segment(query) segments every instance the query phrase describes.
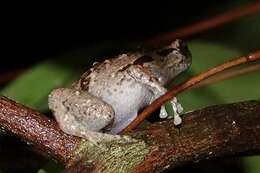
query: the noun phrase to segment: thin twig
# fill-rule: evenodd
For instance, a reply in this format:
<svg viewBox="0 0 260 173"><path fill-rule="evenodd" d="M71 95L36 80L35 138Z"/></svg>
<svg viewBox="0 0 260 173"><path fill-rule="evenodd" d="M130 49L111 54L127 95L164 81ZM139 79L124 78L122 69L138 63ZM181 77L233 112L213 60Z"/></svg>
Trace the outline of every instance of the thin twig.
<svg viewBox="0 0 260 173"><path fill-rule="evenodd" d="M236 9L231 10L225 13L193 24L178 29L172 32L169 32L162 35L156 36L146 41L147 43L153 46L160 45L164 43L166 43L177 38L186 38L192 35L203 32L203 31L215 28L231 22L232 21L239 19L244 16L252 15L260 11L260 1L245 5Z"/></svg>
<svg viewBox="0 0 260 173"><path fill-rule="evenodd" d="M217 74L201 82L193 87L191 88L197 88L208 85L215 83L232 78L243 75L254 72L259 71L260 71L260 64L256 63L258 64L253 64L249 66L244 67L241 69L233 69L226 71L222 72L219 74Z"/></svg>
<svg viewBox="0 0 260 173"><path fill-rule="evenodd" d="M136 119L127 126L121 133L127 132L130 131L135 128L140 124L152 113L159 108L166 102L170 100L175 96L180 93L186 90L199 83L207 78L216 74L232 67L236 66L250 62L255 61L260 59L260 51L257 51L253 53L246 56L241 57L227 62L218 66L212 68L207 71L200 74L184 82L170 90L164 95L155 100L152 104L151 104L142 112L138 115Z"/></svg>

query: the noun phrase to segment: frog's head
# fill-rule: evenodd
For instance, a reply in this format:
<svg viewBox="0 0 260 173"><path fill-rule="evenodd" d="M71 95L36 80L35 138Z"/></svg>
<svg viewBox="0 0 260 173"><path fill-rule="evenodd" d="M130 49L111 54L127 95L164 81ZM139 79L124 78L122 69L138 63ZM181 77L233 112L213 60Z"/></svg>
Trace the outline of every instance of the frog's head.
<svg viewBox="0 0 260 173"><path fill-rule="evenodd" d="M152 72L156 75L162 84L166 83L173 79L176 76L188 68L191 64L191 54L185 42L178 39L174 41L169 45L161 49L159 49L153 57L155 60L151 65L150 67Z"/></svg>
<svg viewBox="0 0 260 173"><path fill-rule="evenodd" d="M157 52L158 55L161 56L160 59L164 67L163 68L167 67L168 68L173 68L179 71L183 71L187 69L190 66L191 62L191 54L185 42L178 39L177 39L169 45L163 48L164 49L159 49Z"/></svg>

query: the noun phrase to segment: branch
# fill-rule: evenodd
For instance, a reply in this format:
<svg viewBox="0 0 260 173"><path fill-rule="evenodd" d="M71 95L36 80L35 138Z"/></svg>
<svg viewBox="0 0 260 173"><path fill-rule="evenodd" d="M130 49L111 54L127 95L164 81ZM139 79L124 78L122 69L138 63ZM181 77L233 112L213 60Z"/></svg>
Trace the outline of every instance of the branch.
<svg viewBox="0 0 260 173"><path fill-rule="evenodd" d="M94 145L88 141L64 134L57 126L55 122L32 110L16 103L4 97L0 97L0 126L21 138L28 143L32 144L36 147L41 150L43 154L47 152L50 156L58 160L66 166L71 168L71 172L79 171L100 172L160 172L170 167L176 167L186 163L215 157L238 154L248 152L260 152L260 101L251 101L233 104L214 106L189 113L184 116L182 127L179 129L175 128L173 121L166 121L155 123L142 130L125 134L129 137L118 136L109 141L104 140L98 145Z"/></svg>
<svg viewBox="0 0 260 173"><path fill-rule="evenodd" d="M248 74L253 72L260 71L260 63L255 63L257 64L250 64L246 66L244 66L240 68L236 68L225 71L224 70L222 74L222 72L213 76L202 81L198 84L191 88L197 88L219 82L225 80L236 77Z"/></svg>
<svg viewBox="0 0 260 173"><path fill-rule="evenodd" d="M244 16L252 15L260 11L260 2L256 0L256 2L246 5L240 7L236 9L231 10L225 13L219 15L199 22L180 28L175 31L166 33L162 35L157 36L147 40L146 43L151 45L153 46L160 45L175 39L178 38L186 38L195 34L211 29L221 26L235 20L239 19Z"/></svg>
<svg viewBox="0 0 260 173"><path fill-rule="evenodd" d="M72 153L75 149L79 140L78 138L68 135L62 132L58 127L57 123L43 115L26 107L16 103L6 98L1 96L0 99L0 126L6 130L11 132L11 133L16 135L24 141L31 145L35 147L44 155L50 156L60 162L66 164L70 158Z"/></svg>
<svg viewBox="0 0 260 173"><path fill-rule="evenodd" d="M170 90L165 94L157 99L153 102L138 115L135 120L130 123L121 133L124 133L130 131L135 128L143 122L148 116L159 108L166 102L170 100L175 96L180 93L194 86L204 80L216 74L225 70L239 65L258 60L260 59L260 51L255 51L257 52L252 53L247 56L245 56L232 60L229 61L218 66L212 68L194 77L193 77L182 83Z"/></svg>
<svg viewBox="0 0 260 173"><path fill-rule="evenodd" d="M224 105L213 106L192 112L185 115L183 124L180 130L174 128L174 123L171 121L167 122L157 123L140 132L132 135L140 136L144 139L151 150L149 154L143 162L136 168L136 172L160 172L162 168L169 166L174 167L181 165L188 162L195 162L211 158L235 155L243 153L248 153L256 152L253 154L259 154L260 150L260 101L252 101L250 102L246 102Z"/></svg>

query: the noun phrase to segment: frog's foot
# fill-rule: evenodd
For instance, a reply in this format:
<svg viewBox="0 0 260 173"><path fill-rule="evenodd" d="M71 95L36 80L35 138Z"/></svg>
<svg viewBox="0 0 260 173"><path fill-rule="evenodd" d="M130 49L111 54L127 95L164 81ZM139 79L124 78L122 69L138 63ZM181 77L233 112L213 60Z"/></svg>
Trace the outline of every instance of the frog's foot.
<svg viewBox="0 0 260 173"><path fill-rule="evenodd" d="M183 110L182 106L180 106L182 105L178 103L176 97L175 97L169 102L171 103L174 115L173 117L174 119L174 125L180 125L182 122L182 118L181 120L180 114ZM164 104L161 108L160 113L160 118L170 118L172 117L168 116L168 114L166 110Z"/></svg>
<svg viewBox="0 0 260 173"><path fill-rule="evenodd" d="M97 146L101 146L103 143L108 142L115 140L118 140L125 137L118 136L120 135L115 135L104 133L99 132L87 131L88 132L84 131L86 132L82 132L79 134L76 135L79 136L87 140L93 144ZM125 136L126 140L127 138Z"/></svg>

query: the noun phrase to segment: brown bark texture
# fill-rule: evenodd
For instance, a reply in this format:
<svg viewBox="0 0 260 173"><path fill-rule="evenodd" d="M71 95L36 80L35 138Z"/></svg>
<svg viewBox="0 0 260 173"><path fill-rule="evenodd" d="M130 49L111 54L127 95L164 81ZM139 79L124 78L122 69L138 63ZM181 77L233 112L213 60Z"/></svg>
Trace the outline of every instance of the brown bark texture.
<svg viewBox="0 0 260 173"><path fill-rule="evenodd" d="M35 111L14 102L4 97L0 97L0 127L16 135L29 144L34 146L44 155L48 155L70 168L70 172L74 172L78 171L83 172L136 172L140 173L147 172L161 172L166 169L176 167L184 164L217 157L221 157L235 155L259 154L260 148L260 101L251 101L229 104L212 106L188 113L184 115L182 126L178 128L174 127L173 121L169 120L155 123L144 128L129 133L123 134L137 140L133 141L122 140L120 137L110 141L105 141L100 146L96 146L86 141L73 136L68 135L62 132L54 121Z"/></svg>
<svg viewBox="0 0 260 173"><path fill-rule="evenodd" d="M8 99L5 97L0 97L0 126L6 130L17 136L30 145L32 145L38 149L44 155L50 156L58 161L62 163L66 163L66 161L72 156L70 155L77 145L78 138L66 134L61 131L58 126L56 122L37 112L33 110Z"/></svg>

